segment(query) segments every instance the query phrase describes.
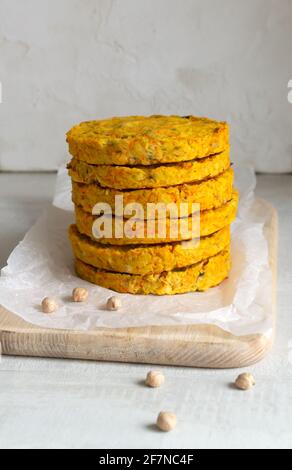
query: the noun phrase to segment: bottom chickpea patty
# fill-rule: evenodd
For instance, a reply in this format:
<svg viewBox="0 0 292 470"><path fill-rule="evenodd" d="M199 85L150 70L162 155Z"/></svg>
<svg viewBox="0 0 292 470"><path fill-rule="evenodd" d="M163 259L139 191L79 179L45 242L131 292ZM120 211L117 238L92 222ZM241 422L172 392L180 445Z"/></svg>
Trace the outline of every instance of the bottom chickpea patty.
<svg viewBox="0 0 292 470"><path fill-rule="evenodd" d="M75 225L69 226L69 236L73 250L74 256L85 263L93 266L99 269L104 269L110 271L140 275L158 273L188 266L210 257L223 250L230 242L230 226L227 226L212 235L184 242L169 243L152 245L130 245L126 246L110 245L104 245L93 241L89 238L79 233Z"/></svg>
<svg viewBox="0 0 292 470"><path fill-rule="evenodd" d="M75 261L75 267L77 275L83 279L103 287L123 293L142 294L167 295L184 293L194 291L204 291L211 287L216 286L226 278L230 270L230 249L229 244L224 250L214 256L185 268L177 269L156 274L139 275L111 272L104 270L100 270L84 262L77 258Z"/></svg>

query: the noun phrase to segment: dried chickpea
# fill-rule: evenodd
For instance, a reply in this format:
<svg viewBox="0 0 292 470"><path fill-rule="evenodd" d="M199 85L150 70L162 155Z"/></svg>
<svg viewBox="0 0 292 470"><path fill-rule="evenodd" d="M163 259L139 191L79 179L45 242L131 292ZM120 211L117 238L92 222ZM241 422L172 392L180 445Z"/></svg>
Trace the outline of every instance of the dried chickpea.
<svg viewBox="0 0 292 470"><path fill-rule="evenodd" d="M175 414L174 413L162 411L163 412L160 412L157 418L156 424L159 429L163 431L168 432L172 430L176 427L177 419Z"/></svg>
<svg viewBox="0 0 292 470"><path fill-rule="evenodd" d="M113 311L115 311L119 309L122 305L121 301L118 297L112 296L107 301L107 309Z"/></svg>
<svg viewBox="0 0 292 470"><path fill-rule="evenodd" d="M46 297L42 300L41 306L44 313L52 313L57 310L58 306L54 298Z"/></svg>
<svg viewBox="0 0 292 470"><path fill-rule="evenodd" d="M85 288L79 287L77 287L73 289L72 294L72 298L74 302L83 302L87 300L88 296L88 290Z"/></svg>
<svg viewBox="0 0 292 470"><path fill-rule="evenodd" d="M236 379L235 383L236 387L242 390L247 390L251 388L255 385L255 380L253 376L249 373L241 373Z"/></svg>
<svg viewBox="0 0 292 470"><path fill-rule="evenodd" d="M146 377L145 383L150 387L156 388L159 387L164 384L165 380L165 378L163 374L159 371L149 371Z"/></svg>

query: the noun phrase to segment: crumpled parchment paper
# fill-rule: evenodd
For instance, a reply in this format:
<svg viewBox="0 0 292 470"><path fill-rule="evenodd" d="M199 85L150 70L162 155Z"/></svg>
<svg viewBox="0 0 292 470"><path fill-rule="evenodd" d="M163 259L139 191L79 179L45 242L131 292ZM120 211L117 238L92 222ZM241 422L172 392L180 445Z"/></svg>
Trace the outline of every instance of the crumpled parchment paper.
<svg viewBox="0 0 292 470"><path fill-rule="evenodd" d="M0 304L29 322L45 327L80 330L92 329L98 327L115 328L137 326L210 323L217 325L228 331L238 335L257 333L271 334L272 325L272 275L269 265L268 244L263 231L267 218L266 207L254 198L255 177L253 171L246 167L238 167L236 171L236 185L240 191L240 204L237 219L232 228L232 270L228 280L204 293L192 293L170 296L145 296L114 293L122 298L122 308L115 312L110 312L105 309L105 304L112 291L83 281L76 277L73 267L73 258L67 236L67 227L74 220L70 181L65 168L59 169L53 206L46 210L10 255L6 266L1 270L0 285ZM51 315L41 313L40 304L44 296L53 296L59 304L59 309ZM85 304L71 302L71 290L77 286L83 286L89 289L89 299Z"/></svg>

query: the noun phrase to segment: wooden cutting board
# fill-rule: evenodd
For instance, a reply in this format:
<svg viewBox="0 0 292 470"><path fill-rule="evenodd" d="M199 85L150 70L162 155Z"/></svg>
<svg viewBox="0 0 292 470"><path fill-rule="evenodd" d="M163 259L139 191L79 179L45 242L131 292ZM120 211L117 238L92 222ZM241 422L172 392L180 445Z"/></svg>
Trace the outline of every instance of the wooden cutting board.
<svg viewBox="0 0 292 470"><path fill-rule="evenodd" d="M0 338L3 354L12 355L64 358L158 364L216 368L225 368L242 367L255 363L264 357L271 347L273 340L273 335L268 338L261 334L255 334L243 336L236 336L224 331L218 327L210 325L196 325L163 327L159 326L137 328L115 329L98 329L91 331L72 331L42 328L28 323L0 306ZM266 206L267 218L265 229L269 245L270 255L270 262L273 274L273 289L272 298L274 317L276 317L276 279L277 257L277 214L274 208L264 200L260 202Z"/></svg>

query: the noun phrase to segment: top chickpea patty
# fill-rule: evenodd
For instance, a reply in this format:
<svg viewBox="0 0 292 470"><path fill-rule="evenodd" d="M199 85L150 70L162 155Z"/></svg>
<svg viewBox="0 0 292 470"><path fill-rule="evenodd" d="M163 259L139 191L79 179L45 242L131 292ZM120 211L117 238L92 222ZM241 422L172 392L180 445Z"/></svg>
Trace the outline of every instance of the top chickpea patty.
<svg viewBox="0 0 292 470"><path fill-rule="evenodd" d="M177 116L170 116L154 115L146 117L140 116L116 117L108 119L83 122L73 127L67 134L67 140L69 147L69 151L76 159L93 164L118 165L150 165L164 163L172 163L193 160L197 158L201 158L224 151L229 145L229 133L227 123L194 116L181 117Z"/></svg>

